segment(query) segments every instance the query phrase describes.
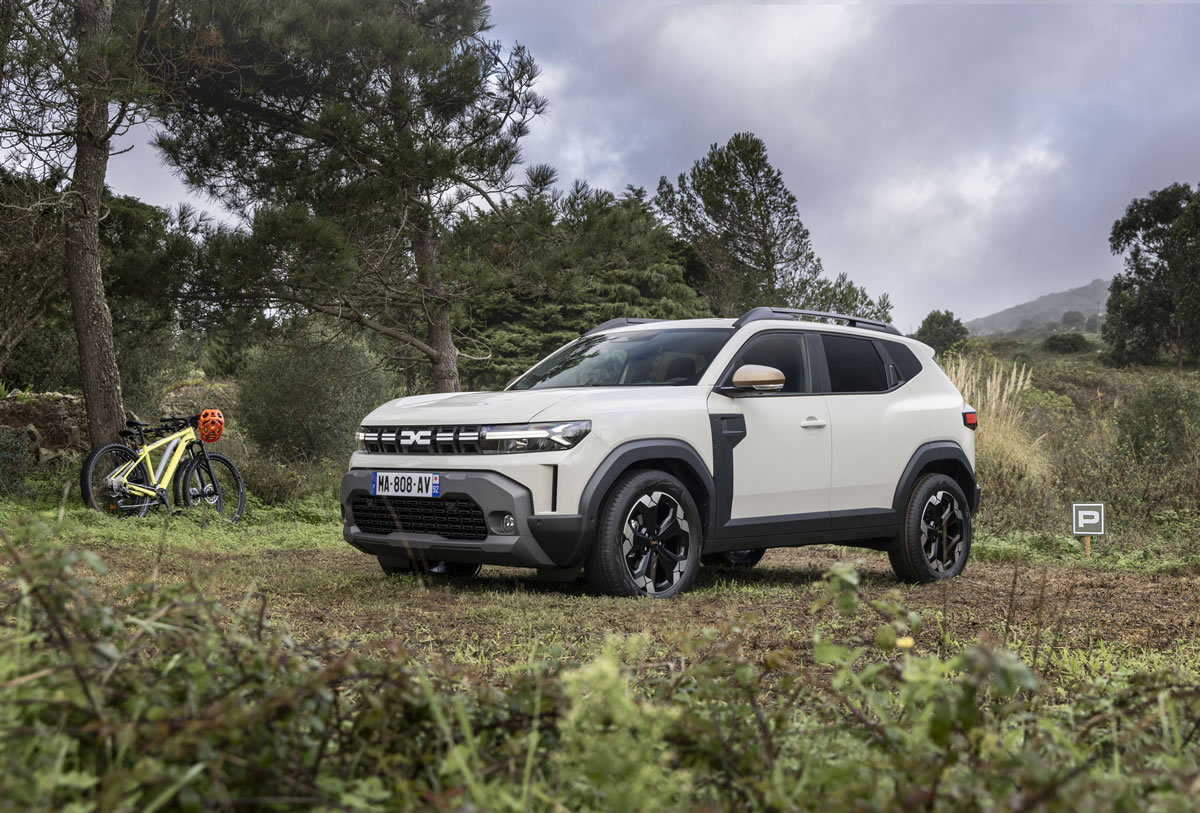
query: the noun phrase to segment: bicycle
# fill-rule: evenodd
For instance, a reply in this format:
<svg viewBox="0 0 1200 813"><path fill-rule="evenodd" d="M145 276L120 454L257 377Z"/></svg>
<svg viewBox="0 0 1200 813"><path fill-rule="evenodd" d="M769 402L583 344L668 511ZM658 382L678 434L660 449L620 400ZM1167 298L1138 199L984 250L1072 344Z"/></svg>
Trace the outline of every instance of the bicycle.
<svg viewBox="0 0 1200 813"><path fill-rule="evenodd" d="M218 441L223 430L224 419L219 410L205 410L198 415L189 417L170 416L161 419L158 428L137 420L126 421L127 429L118 433L129 443L113 443L95 447L85 459L81 472L81 491L85 506L111 515L144 517L153 509L181 505L205 509L226 516L234 523L240 519L245 507L245 487L239 471L230 459L220 453L208 452L204 444ZM153 467L151 453L162 452L157 465ZM146 434L164 436L147 444Z"/></svg>

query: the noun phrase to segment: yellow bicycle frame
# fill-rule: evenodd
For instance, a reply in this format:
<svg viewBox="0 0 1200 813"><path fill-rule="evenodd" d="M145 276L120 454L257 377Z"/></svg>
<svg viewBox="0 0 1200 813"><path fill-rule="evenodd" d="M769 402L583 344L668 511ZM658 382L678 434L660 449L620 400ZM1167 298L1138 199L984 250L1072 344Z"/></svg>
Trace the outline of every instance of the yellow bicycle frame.
<svg viewBox="0 0 1200 813"><path fill-rule="evenodd" d="M141 448L136 459L117 468L110 477L115 485L123 485L129 495L158 498L160 489L172 480L182 459L193 442L198 440L193 428L189 427ZM145 465L151 480L149 487L130 482L125 478L140 465ZM170 447L173 441L177 443L170 451L170 458L165 450L157 469L152 466L150 453L163 447Z"/></svg>

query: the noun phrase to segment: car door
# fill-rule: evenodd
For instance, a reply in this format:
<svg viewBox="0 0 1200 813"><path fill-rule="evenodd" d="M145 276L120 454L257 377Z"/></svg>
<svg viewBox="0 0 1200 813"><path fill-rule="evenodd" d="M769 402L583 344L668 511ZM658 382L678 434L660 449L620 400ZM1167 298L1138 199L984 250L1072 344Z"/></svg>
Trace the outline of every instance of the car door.
<svg viewBox="0 0 1200 813"><path fill-rule="evenodd" d="M765 526L759 529L768 534L798 529L797 521L811 520L815 528L827 512L831 465L829 419L825 396L813 393L814 370L805 333L797 330L764 331L750 337L736 355L708 402L714 430L714 477L717 493L729 502L729 516L718 518L735 526ZM732 373L745 364L762 365L782 370L786 381L781 391L744 393L732 391Z"/></svg>
<svg viewBox="0 0 1200 813"><path fill-rule="evenodd" d="M858 515L866 522L872 512L882 517L891 510L897 483L919 440L927 435L927 406L920 398L907 397L912 394L893 363L891 371L877 340L845 334L822 333L820 337L828 379L828 404L833 453L829 509L835 520L841 515Z"/></svg>

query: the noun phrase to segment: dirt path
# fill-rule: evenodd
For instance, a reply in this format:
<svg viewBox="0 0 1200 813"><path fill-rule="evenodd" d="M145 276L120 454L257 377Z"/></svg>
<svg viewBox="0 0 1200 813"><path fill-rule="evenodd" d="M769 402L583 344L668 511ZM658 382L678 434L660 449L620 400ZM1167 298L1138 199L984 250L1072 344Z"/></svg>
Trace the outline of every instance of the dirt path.
<svg viewBox="0 0 1200 813"><path fill-rule="evenodd" d="M608 633L647 633L668 656L679 636L691 630L737 623L746 630L746 655L786 648L802 659L810 647L814 622L828 625L840 634L868 634L877 621L869 611L852 623L840 619L829 608L813 616L809 609L822 590L822 573L838 559L856 560L868 599L899 589L904 604L922 613L926 625L917 639L919 648L937 648L946 637L956 646L980 638L1018 648L1093 649L1099 644L1117 653L1161 652L1168 657L1195 657L1200 630L1200 579L1098 571L1081 568L972 564L964 575L946 584L902 588L893 578L885 556L867 552L818 548L774 550L752 571L705 570L692 593L668 602L633 601L588 595L580 585L540 584L529 571L486 567L478 579L446 583L384 578L373 560L351 549L270 550L239 554L168 548L160 561L150 549L107 546L96 549L111 567L101 583L107 588L157 575L164 582L191 582L228 603L238 603L251 588L267 596L270 616L288 627L299 639L335 638L351 646L375 646L392 641L425 655L496 667L554 651L581 655L594 649Z"/></svg>

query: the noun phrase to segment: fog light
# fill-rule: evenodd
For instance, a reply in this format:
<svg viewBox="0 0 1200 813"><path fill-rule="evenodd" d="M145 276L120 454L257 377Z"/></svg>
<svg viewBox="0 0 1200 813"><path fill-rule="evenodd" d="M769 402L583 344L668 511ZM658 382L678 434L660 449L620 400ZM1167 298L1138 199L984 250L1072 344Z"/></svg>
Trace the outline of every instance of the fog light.
<svg viewBox="0 0 1200 813"><path fill-rule="evenodd" d="M500 520L500 527L503 533L510 534L515 532L516 528L515 518L511 514L505 513Z"/></svg>

